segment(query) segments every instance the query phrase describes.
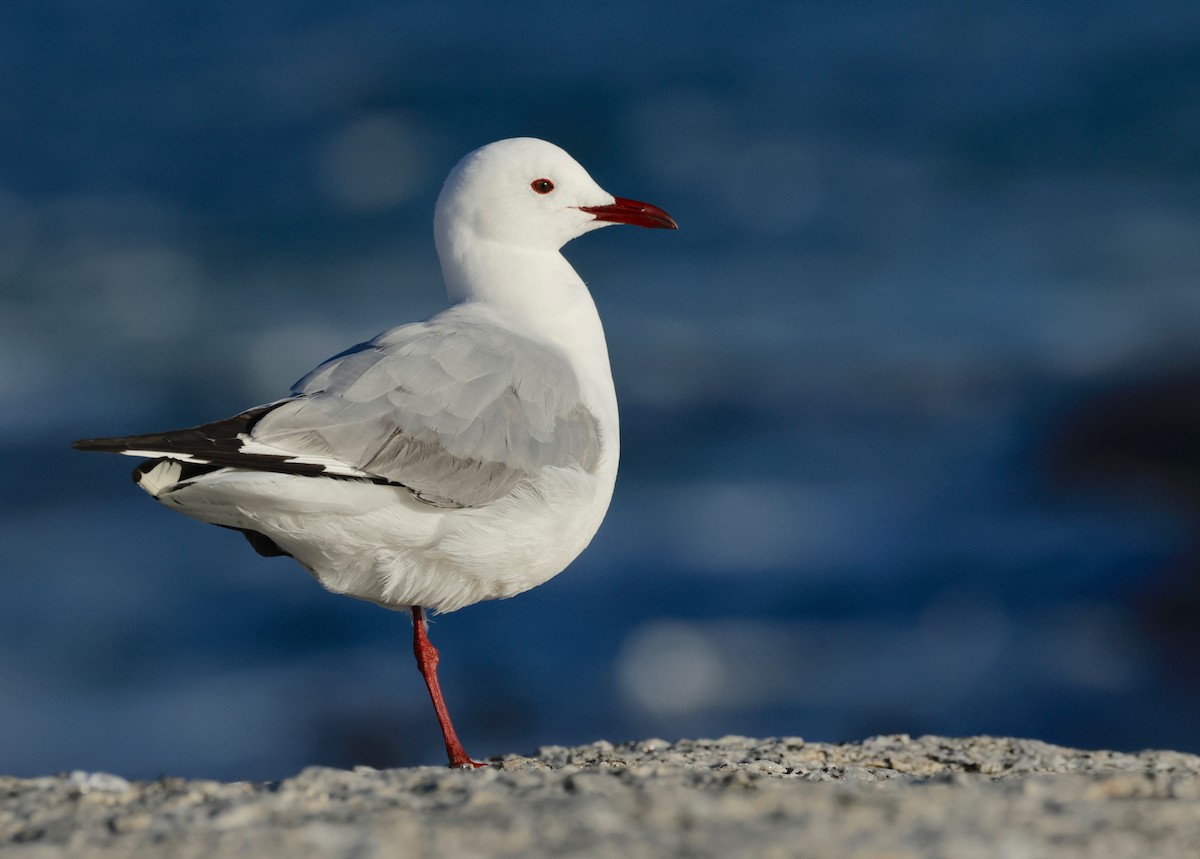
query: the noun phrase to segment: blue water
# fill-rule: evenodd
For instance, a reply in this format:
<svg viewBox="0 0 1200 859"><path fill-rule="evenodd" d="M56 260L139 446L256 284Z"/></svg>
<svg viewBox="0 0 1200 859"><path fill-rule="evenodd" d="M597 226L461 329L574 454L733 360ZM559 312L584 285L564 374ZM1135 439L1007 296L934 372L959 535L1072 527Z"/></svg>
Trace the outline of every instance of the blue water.
<svg viewBox="0 0 1200 859"><path fill-rule="evenodd" d="M1003 733L1090 746L1200 748L1200 654L1186 609L1199 606L1194 443L1154 466L1114 467L1125 447L1072 471L1070 429L1141 414L1118 397L1200 367L1200 6L1190 2L1096 3L625 4L347 3L11 3L0 10L0 703L0 771L25 775L75 768L233 778L280 778L307 764L439 763L437 727L411 658L405 617L325 593L287 559L259 559L238 536L170 514L128 483L129 460L72 453L71 438L188 426L270 400L327 354L443 306L429 223L440 180L462 154L497 137L533 134L564 145L612 192L658 203L681 223L678 234L611 229L567 247L604 315L623 413L623 462L611 513L592 546L563 576L512 601L477 605L434 623L446 691L467 749L477 756L594 739L739 733L844 740L879 732ZM1200 393L1190 382L1153 405L1169 417Z"/></svg>

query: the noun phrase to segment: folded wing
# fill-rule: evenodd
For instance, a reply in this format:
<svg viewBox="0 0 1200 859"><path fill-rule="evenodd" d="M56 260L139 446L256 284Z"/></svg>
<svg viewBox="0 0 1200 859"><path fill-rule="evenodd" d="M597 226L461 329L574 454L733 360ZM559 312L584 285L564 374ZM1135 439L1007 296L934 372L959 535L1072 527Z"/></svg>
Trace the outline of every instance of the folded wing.
<svg viewBox="0 0 1200 859"><path fill-rule="evenodd" d="M546 466L576 466L593 473L598 465L602 440L597 420L581 401L578 379L566 358L554 349L451 311L426 322L398 327L325 362L297 383L290 398L214 424L162 434L78 442L77 447L150 456L169 455L185 461L275 471L358 477L406 486L420 500L436 506L469 507L490 503L510 492L520 480Z"/></svg>

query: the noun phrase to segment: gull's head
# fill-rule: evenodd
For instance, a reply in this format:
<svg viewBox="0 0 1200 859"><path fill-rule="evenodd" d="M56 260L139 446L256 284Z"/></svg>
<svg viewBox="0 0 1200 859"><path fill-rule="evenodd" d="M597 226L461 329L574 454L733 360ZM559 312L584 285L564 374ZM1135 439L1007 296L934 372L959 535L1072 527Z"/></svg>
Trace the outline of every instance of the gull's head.
<svg viewBox="0 0 1200 859"><path fill-rule="evenodd" d="M568 153L547 141L531 138L514 138L491 143L465 156L450 173L439 196L435 213L435 229L440 247L450 237L475 239L542 251L556 251L570 240L592 230L615 223L627 223L646 227L676 229L676 223L665 212L651 205L616 197L603 190Z"/></svg>

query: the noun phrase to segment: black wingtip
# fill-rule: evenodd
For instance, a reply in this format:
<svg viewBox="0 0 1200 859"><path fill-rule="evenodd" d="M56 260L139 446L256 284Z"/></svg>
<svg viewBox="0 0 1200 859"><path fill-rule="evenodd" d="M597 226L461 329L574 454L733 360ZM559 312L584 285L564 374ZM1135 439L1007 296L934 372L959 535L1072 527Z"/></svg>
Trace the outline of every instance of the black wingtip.
<svg viewBox="0 0 1200 859"><path fill-rule="evenodd" d="M93 439L85 439L73 441L71 445L73 449L80 451L122 452L126 448L121 439L107 438L97 438Z"/></svg>

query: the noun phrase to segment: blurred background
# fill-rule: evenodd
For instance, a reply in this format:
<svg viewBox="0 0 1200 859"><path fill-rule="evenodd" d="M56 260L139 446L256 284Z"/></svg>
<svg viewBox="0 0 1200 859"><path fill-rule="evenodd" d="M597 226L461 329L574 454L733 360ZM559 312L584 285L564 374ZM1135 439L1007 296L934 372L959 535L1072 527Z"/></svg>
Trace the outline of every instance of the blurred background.
<svg viewBox="0 0 1200 859"><path fill-rule="evenodd" d="M281 778L308 764L440 764L445 758L402 615L327 594L290 560L258 558L241 537L160 509L127 481L134 460L71 452L71 439L195 425L277 397L318 361L387 327L433 314L445 304L431 233L432 208L444 174L467 151L502 136L543 136L567 148L609 191L659 204L680 221L678 234L609 229L566 248L604 316L623 413L623 465L611 513L592 546L563 576L514 600L473 606L433 624L447 696L468 750L478 757L603 738L789 735L836 742L884 732L1018 735L1089 747L1200 749L1200 11L1195 2L691 4L296 3L17 2L0 8L0 772L27 776L82 767L141 777Z"/></svg>

